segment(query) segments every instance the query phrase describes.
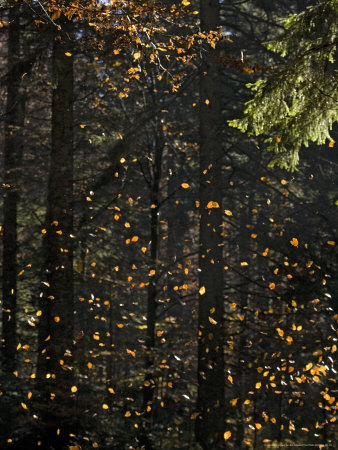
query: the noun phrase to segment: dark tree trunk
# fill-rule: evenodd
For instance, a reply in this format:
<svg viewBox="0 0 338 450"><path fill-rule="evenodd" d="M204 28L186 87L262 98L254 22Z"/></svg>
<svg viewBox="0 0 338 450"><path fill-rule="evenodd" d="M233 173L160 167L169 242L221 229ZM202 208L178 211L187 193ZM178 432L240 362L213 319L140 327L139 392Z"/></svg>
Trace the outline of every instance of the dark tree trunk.
<svg viewBox="0 0 338 450"><path fill-rule="evenodd" d="M43 416L43 429L42 436L44 443L52 448L61 448L66 444L73 429L73 403L75 394L70 393L73 382L73 357L72 353L73 341L74 308L73 299L73 245L72 241L73 225L73 63L71 35L72 24L64 19L61 32L54 37L52 58L53 82L52 107L52 144L47 206L47 218L45 240L46 261L45 268L45 287L41 302L41 308L43 312L39 333L38 386L45 398L46 406Z"/></svg>
<svg viewBox="0 0 338 450"><path fill-rule="evenodd" d="M23 148L23 141L22 136L24 123L25 103L24 94L21 86L22 74L17 64L20 58L20 8L16 6L9 9L8 44L8 71L10 75L7 82L7 96L5 126L4 161L4 186L5 190L3 210L4 217L3 224L3 304L2 312L3 337L3 346L2 359L4 371L10 373L16 370L16 349L17 345L16 324L17 282L17 214L20 191L20 172Z"/></svg>
<svg viewBox="0 0 338 450"><path fill-rule="evenodd" d="M200 272L199 277L200 291L199 306L198 343L198 390L197 409L199 414L196 423L196 436L203 449L214 449L223 448L224 444L223 436L225 423L224 410L224 384L223 329L223 276L221 227L222 223L222 149L220 131L221 114L220 95L220 65L218 59L218 50L206 45L202 58L200 81L200 238L199 261ZM217 30L219 23L219 0L201 0L200 6L201 22L202 31Z"/></svg>
<svg viewBox="0 0 338 450"><path fill-rule="evenodd" d="M154 143L154 158L152 180L150 196L150 235L151 239L150 250L150 261L149 268L150 272L155 274L150 276L147 301L147 314L146 347L145 377L143 391L143 418L140 436L140 442L147 450L151 450L153 446L151 434L151 421L153 414L153 398L157 383L157 379L154 364L155 335L156 319L156 309L157 305L156 300L157 292L156 281L157 277L159 246L159 203L161 172L162 172L163 140L161 125L158 120L157 132Z"/></svg>

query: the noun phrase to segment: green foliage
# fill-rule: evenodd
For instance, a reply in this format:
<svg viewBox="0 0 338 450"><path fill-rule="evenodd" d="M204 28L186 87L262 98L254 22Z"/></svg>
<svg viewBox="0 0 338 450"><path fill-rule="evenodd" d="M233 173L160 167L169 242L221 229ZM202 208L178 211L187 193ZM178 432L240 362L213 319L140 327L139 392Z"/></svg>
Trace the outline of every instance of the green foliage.
<svg viewBox="0 0 338 450"><path fill-rule="evenodd" d="M302 13L290 16L282 21L286 30L283 39L265 44L267 48L283 57L287 57L287 61L267 77L247 86L254 92L254 96L246 105L244 118L230 121L231 126L255 136L262 135L266 136L267 149L277 154L270 163L271 167L276 164L282 168L294 170L299 162L299 152L302 146L308 147L310 141L322 146L328 138L331 146L335 145L330 135L333 123L338 120L337 103L337 93L338 83L335 59L336 55L338 22L338 0L327 0L308 8Z"/></svg>

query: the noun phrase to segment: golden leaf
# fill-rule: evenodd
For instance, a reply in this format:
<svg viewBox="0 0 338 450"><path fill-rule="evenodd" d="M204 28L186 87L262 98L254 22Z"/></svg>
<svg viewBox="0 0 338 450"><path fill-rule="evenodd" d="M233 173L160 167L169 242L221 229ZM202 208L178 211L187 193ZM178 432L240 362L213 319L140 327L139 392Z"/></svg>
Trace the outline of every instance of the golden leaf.
<svg viewBox="0 0 338 450"><path fill-rule="evenodd" d="M219 208L219 206L218 202L211 201L209 202L208 203L206 207L207 209L218 208Z"/></svg>
<svg viewBox="0 0 338 450"><path fill-rule="evenodd" d="M297 238L293 238L290 240L290 244L293 246L298 247L298 240Z"/></svg>
<svg viewBox="0 0 338 450"><path fill-rule="evenodd" d="M61 10L56 10L58 11L54 12L51 18L53 22L54 21L58 19L59 17L60 19L61 14Z"/></svg>
<svg viewBox="0 0 338 450"><path fill-rule="evenodd" d="M226 431L224 434L224 439L227 440L231 437L232 434L231 431Z"/></svg>

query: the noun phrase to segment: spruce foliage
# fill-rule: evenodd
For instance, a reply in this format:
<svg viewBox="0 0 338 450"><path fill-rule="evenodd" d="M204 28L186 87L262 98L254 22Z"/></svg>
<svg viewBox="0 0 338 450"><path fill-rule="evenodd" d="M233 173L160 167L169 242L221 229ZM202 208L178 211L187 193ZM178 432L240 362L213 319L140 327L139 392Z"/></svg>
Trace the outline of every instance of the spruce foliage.
<svg viewBox="0 0 338 450"><path fill-rule="evenodd" d="M266 43L267 48L285 58L279 67L272 69L271 74L265 78L246 86L254 92L254 97L246 103L244 118L230 121L230 125L250 135L266 135L267 150L276 153L270 164L294 171L299 161L299 152L303 145L308 148L310 141L322 146L328 139L330 147L334 146L334 142L330 135L334 122L338 121L337 94L338 85L336 60L338 21L338 0L326 0L308 8L300 14L294 14L282 20L285 30L284 36L279 40Z"/></svg>

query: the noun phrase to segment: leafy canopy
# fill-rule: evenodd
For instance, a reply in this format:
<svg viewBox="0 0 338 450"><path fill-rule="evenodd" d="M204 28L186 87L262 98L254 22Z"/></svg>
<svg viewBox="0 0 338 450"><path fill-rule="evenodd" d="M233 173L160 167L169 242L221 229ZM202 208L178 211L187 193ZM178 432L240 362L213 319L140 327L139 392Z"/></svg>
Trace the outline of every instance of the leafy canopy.
<svg viewBox="0 0 338 450"><path fill-rule="evenodd" d="M308 147L310 141L322 146L328 138L329 146L333 147L334 143L330 135L333 123L337 121L338 89L336 57L338 18L338 0L324 0L314 6L309 7L301 13L292 15L282 20L286 31L284 36L280 39L266 44L268 49L279 54L283 57L287 57L287 61L265 78L247 86L254 92L254 97L246 103L245 118L229 121L230 125L250 135L265 135L268 150L276 154L275 158L271 161L270 166L276 165L289 170L294 170L299 162L299 151L302 146Z"/></svg>

